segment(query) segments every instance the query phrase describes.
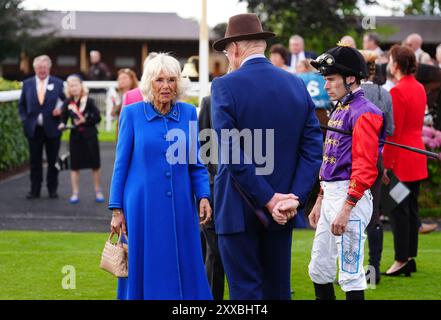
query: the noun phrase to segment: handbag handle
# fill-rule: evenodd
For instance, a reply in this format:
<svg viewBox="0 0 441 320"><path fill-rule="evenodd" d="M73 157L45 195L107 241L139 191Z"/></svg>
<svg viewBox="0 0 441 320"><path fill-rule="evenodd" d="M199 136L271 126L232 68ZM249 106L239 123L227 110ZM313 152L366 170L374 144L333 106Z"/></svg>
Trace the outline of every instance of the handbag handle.
<svg viewBox="0 0 441 320"><path fill-rule="evenodd" d="M117 246L122 246L122 242L121 244L123 233L122 234L122 229L121 227L120 231L116 245ZM109 236L108 240L111 244L111 241L113 237L116 233L112 231L111 232ZM127 241L127 236L126 239ZM125 234L124 235L125 237Z"/></svg>

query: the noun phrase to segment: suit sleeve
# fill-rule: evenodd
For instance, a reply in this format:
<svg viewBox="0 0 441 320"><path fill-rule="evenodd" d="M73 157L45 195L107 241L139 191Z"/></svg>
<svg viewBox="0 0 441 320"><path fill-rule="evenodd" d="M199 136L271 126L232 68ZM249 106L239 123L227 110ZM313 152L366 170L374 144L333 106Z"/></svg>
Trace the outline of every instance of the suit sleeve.
<svg viewBox="0 0 441 320"><path fill-rule="evenodd" d="M353 130L352 147L352 171L348 193L350 198L358 200L363 196L364 192L372 186L378 175L377 163L379 148L379 137L383 122L382 116L366 112L359 117L356 122Z"/></svg>
<svg viewBox="0 0 441 320"><path fill-rule="evenodd" d="M90 108L90 112L88 117L86 119L85 126L94 126L100 122L101 120L101 118L99 110L96 105L94 100L90 98L88 98L88 107Z"/></svg>
<svg viewBox="0 0 441 320"><path fill-rule="evenodd" d="M307 98L308 110L308 115L304 127L298 150L298 160L294 178L291 189L292 193L299 197L301 207L305 204L310 193L317 179L322 161L323 153L323 136L320 129L320 125L315 113L315 106L307 91L305 85L305 97Z"/></svg>
<svg viewBox="0 0 441 320"><path fill-rule="evenodd" d="M241 148L239 135L233 133L231 138L221 134L221 130L238 130L235 118L234 101L233 97L221 78L217 78L212 83L212 87L211 91L212 95L212 123L220 142L220 150L219 155L221 164L225 163L221 159L230 159L229 155L239 151L238 165L229 160L226 166L234 180L240 187L254 202L258 207L264 207L271 199L275 192L263 176L256 174L256 167L248 158L245 162L246 156L243 149Z"/></svg>
<svg viewBox="0 0 441 320"><path fill-rule="evenodd" d="M404 98L396 88L392 88L390 92L392 99L393 110L394 128L394 132L392 136L386 139L388 141L395 142L399 140L401 136L404 125L405 112L404 108L405 104ZM396 160L397 152L396 147L389 145L385 145L383 152L383 157L384 167L388 169L392 169Z"/></svg>
<svg viewBox="0 0 441 320"><path fill-rule="evenodd" d="M60 121L66 125L69 117L69 111L68 109L69 101L67 98L63 103L62 107L61 108L61 112Z"/></svg>
<svg viewBox="0 0 441 320"><path fill-rule="evenodd" d="M387 110L384 114L384 125L386 129L386 132L387 136L392 136L394 133L394 126L393 109L392 98L389 92L388 93L385 89L381 88L385 102L385 103Z"/></svg>
<svg viewBox="0 0 441 320"><path fill-rule="evenodd" d="M206 129L212 129L211 120L210 97L204 97L201 102L201 109L199 112L198 122L200 131ZM210 147L207 152L208 162L209 163L205 163L209 172L211 176L215 176L217 172L217 167L210 161L212 156L211 151L214 146L211 139L215 138L210 134L208 141L201 142L201 147L208 143Z"/></svg>
<svg viewBox="0 0 441 320"><path fill-rule="evenodd" d="M129 167L132 155L134 143L134 134L133 121L130 112L128 112L128 108L124 108L122 111L119 123L119 137L116 148L114 168L111 184L108 209L122 209L124 202L123 195Z"/></svg>
<svg viewBox="0 0 441 320"><path fill-rule="evenodd" d="M65 101L66 99L66 97L64 91L64 84L62 80L60 80L60 84L61 88L59 96L59 98L61 101Z"/></svg>
<svg viewBox="0 0 441 320"><path fill-rule="evenodd" d="M196 138L196 141L191 141L190 144L191 146L194 142L196 144L196 148L190 148L190 152L196 151L196 155L190 158L196 159L196 164L189 160L189 168L191 180L192 188L198 202L203 198L210 199L210 192L209 179L207 170L204 165L199 156L200 145L199 138ZM196 109L192 109L192 121L197 124L197 118ZM196 135L189 135L192 137L198 137L198 128L196 131Z"/></svg>

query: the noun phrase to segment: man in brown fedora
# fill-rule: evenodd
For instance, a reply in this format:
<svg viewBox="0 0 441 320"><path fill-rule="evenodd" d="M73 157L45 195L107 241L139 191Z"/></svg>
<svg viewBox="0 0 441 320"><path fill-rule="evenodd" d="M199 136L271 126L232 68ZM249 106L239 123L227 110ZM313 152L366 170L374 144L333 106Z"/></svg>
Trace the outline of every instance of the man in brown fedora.
<svg viewBox="0 0 441 320"><path fill-rule="evenodd" d="M273 37L275 33L264 31L256 14L241 14L230 18L224 38L214 42L214 49L226 53L232 72L213 81L211 90L212 124L219 138L219 164L214 186L215 224L220 252L228 281L231 299L290 299L290 273L292 229L296 218L301 212L318 174L322 159L322 136L313 103L302 80L287 72L272 65L265 56L266 39Z"/></svg>

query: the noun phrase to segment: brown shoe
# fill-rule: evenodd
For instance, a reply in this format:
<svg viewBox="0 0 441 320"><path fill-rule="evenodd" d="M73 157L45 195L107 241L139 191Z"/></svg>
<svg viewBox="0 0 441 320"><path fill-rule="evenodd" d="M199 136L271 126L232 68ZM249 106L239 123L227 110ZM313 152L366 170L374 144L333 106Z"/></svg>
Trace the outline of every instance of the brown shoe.
<svg viewBox="0 0 441 320"><path fill-rule="evenodd" d="M419 233L422 234L426 234L430 233L434 231L438 228L438 224L436 223L429 224L427 223L422 223L419 229Z"/></svg>

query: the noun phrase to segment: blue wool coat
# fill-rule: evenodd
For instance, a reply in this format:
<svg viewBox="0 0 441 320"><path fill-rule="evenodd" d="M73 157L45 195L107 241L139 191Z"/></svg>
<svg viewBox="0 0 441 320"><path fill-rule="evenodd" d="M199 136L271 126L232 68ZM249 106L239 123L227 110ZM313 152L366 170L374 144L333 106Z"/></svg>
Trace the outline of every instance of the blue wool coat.
<svg viewBox="0 0 441 320"><path fill-rule="evenodd" d="M129 277L118 281L118 299L212 299L203 263L196 202L203 198L209 198L210 194L208 174L204 166L195 155L199 148L196 111L194 106L180 102L175 103L167 115L158 114L150 103L141 102L123 107L119 124L120 128L109 201L109 209L123 208L128 228L129 266ZM177 164L171 164L179 148L182 158Z"/></svg>

